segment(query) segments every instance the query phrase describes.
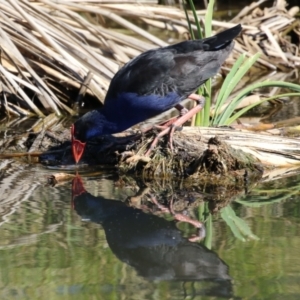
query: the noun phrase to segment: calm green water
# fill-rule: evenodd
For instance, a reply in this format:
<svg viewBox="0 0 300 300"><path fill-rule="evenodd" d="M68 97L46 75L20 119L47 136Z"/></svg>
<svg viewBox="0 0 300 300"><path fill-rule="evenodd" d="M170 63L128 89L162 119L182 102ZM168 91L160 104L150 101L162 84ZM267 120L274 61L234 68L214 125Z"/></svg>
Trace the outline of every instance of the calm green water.
<svg viewBox="0 0 300 300"><path fill-rule="evenodd" d="M45 186L46 178L51 172L39 167L32 168L2 161L0 186L2 194L0 228L0 299L300 299L300 293L300 194L299 175L278 181L261 182L246 195L242 195L225 208L211 216L206 216L207 237L199 244L190 242L182 236L189 237L193 231L192 226L179 226L183 231L178 231L171 217L162 218L128 206L123 202L130 196L136 194L136 188L116 185L116 179L106 175L82 178L86 193L79 187L72 202L72 186L70 182L56 187ZM200 210L194 207L195 217Z"/></svg>

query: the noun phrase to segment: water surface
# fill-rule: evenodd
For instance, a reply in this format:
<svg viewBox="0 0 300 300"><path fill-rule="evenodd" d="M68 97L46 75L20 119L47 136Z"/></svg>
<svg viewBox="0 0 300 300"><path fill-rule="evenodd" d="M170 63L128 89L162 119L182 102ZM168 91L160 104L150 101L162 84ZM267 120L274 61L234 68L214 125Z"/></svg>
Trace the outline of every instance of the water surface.
<svg viewBox="0 0 300 300"><path fill-rule="evenodd" d="M2 160L2 178L0 184L2 195L0 227L0 262L1 268L0 299L300 299L299 255L300 243L300 219L299 174L285 179L261 182L249 191L247 195L243 194L213 215L205 215L207 235L203 241L193 243L188 240L196 231L191 224L174 222L170 214L160 213L154 204L150 204L151 212L132 207L127 199L137 193L138 188L128 184L122 185L115 175L103 174L82 177L85 192L78 188L76 198L70 182L55 187L45 186L47 174L53 173L41 167L22 165ZM167 206L170 195L166 192L156 195L163 204ZM205 211L205 203L199 208L193 207L195 220Z"/></svg>

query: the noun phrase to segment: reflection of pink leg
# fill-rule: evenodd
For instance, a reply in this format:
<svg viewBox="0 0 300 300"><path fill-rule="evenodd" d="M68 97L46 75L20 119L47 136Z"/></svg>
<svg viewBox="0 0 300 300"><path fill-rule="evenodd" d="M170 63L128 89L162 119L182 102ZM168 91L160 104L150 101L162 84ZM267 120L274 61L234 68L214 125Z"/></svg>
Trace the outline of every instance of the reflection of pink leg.
<svg viewBox="0 0 300 300"><path fill-rule="evenodd" d="M194 220L189 217L185 215L176 213L173 209L173 200L172 198L170 205L170 213L173 215L176 220L188 223L192 225L197 228L202 228L204 226L203 223L197 220Z"/></svg>
<svg viewBox="0 0 300 300"><path fill-rule="evenodd" d="M173 149L173 136L175 129L183 124L188 120L194 116L196 114L203 109L205 103L205 99L201 96L196 95L192 94L189 98L192 97L191 99L195 100L197 103L197 105L189 111L182 116L177 119L176 121L172 123L172 125L161 131L156 137L153 141L151 145L145 155L146 156L148 156L155 147L157 144L159 139L167 134L169 134L169 144L172 151Z"/></svg>
<svg viewBox="0 0 300 300"><path fill-rule="evenodd" d="M194 226L198 231L198 235L195 235L190 238L189 237L189 241L194 242L202 240L205 236L206 233L204 224L201 222L197 220L192 219L189 217L185 215L178 213L176 213L173 209L173 197L170 203L170 208L168 208L158 202L155 197L151 196L151 200L161 211L165 213L169 213L173 216L175 220L182 222L188 223Z"/></svg>

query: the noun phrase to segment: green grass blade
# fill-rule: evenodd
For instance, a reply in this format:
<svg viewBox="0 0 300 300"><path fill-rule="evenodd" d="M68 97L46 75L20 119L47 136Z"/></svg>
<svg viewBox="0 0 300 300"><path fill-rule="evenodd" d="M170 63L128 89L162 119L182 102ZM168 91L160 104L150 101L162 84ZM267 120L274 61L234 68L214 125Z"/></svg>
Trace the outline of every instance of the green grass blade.
<svg viewBox="0 0 300 300"><path fill-rule="evenodd" d="M235 114L227 120L225 125L229 125L244 114L251 109L256 106L261 104L261 103L279 98L288 97L299 96L300 98L300 93L284 93L286 94L281 94L266 98L262 100L252 104L242 109Z"/></svg>
<svg viewBox="0 0 300 300"><path fill-rule="evenodd" d="M188 2L191 8L195 21L197 27L197 31L198 37L202 39L203 37L202 31L200 25L196 10L194 5L193 0L188 0ZM187 12L186 5L184 5L186 18L188 23L189 29L192 39L195 39L195 36L192 27L190 19ZM196 115L195 121L195 125L197 126L201 125L201 121L202 123L204 119L204 110L201 111L201 112ZM199 88L197 92L198 94L202 95L204 94L204 90L203 86Z"/></svg>
<svg viewBox="0 0 300 300"><path fill-rule="evenodd" d="M198 126L208 126L210 121L210 111L212 99L212 88L211 79L208 79L205 84L203 89L201 95L205 97L205 104L204 108L201 112L197 114L196 119L195 125ZM210 0L207 9L205 17L205 29L204 27L205 33L205 37L210 37L212 33L212 21L214 9L214 0Z"/></svg>
<svg viewBox="0 0 300 300"><path fill-rule="evenodd" d="M245 239L242 235L234 222L233 223L232 216L232 212L229 208L229 206L225 206L227 207L222 208L220 213L222 218L230 228L235 237L239 239L244 242L245 240Z"/></svg>
<svg viewBox="0 0 300 300"><path fill-rule="evenodd" d="M241 65L243 62L245 58L245 54L241 54L238 59L232 67L230 71L226 77L222 85L217 97L216 101L215 112L212 118L212 124L215 125L216 125L217 117L219 115L219 111L220 109L227 99L224 95L229 86L233 79L233 78Z"/></svg>
<svg viewBox="0 0 300 300"><path fill-rule="evenodd" d="M195 22L197 29L198 37L199 39L203 38L202 32L199 21L196 10L194 5L193 0L188 0L195 20ZM191 35L192 33L192 29L190 29ZM190 24L189 20L188 21Z"/></svg>
<svg viewBox="0 0 300 300"><path fill-rule="evenodd" d="M244 62L230 82L230 86L228 86L223 96L223 97L227 99L235 87L241 79L249 70L253 65L259 57L259 52L252 57L244 61ZM238 101L234 98L229 104L225 110L223 111L221 115L217 117L218 123L218 125L222 125L226 123L226 121L231 115L235 109L238 104L237 103Z"/></svg>
<svg viewBox="0 0 300 300"><path fill-rule="evenodd" d="M255 89L267 87L276 87L287 88L293 90L297 92L300 92L300 85L281 81L266 81L262 82L259 82L251 85L241 91L232 101L232 103L235 103L235 106L230 109L231 110L231 114L229 115L228 116L227 121L224 117L224 122L219 124L225 125L228 124L228 119L229 121L230 117L234 110L240 102L242 99L244 97L255 90Z"/></svg>
<svg viewBox="0 0 300 300"><path fill-rule="evenodd" d="M244 239L243 235L249 238L257 240L260 239L255 235L253 234L248 224L242 219L236 215L234 210L229 206L227 206L221 209L221 216L222 218L230 228L235 237L245 242L245 237Z"/></svg>
<svg viewBox="0 0 300 300"><path fill-rule="evenodd" d="M194 41L195 38L191 23L188 13L185 1L183 0L182 2L186 18L188 25L189 31L191 35L191 37Z"/></svg>
<svg viewBox="0 0 300 300"><path fill-rule="evenodd" d="M211 79L208 79L205 84L205 90L204 88L205 93L204 95L205 99L205 103L203 116L202 120L203 120L201 125L204 126L209 126L210 120L210 114L212 98L212 94Z"/></svg>
<svg viewBox="0 0 300 300"><path fill-rule="evenodd" d="M208 4L208 5L205 17L205 37L210 37L212 33L212 22L214 7L214 0L210 0Z"/></svg>
<svg viewBox="0 0 300 300"><path fill-rule="evenodd" d="M233 220L235 224L243 235L251 239L258 240L260 239L255 235L252 232L249 226L246 222L246 221L235 215L234 211L232 210L234 214Z"/></svg>
<svg viewBox="0 0 300 300"><path fill-rule="evenodd" d="M195 124L193 125L198 126L205 126L203 125L205 106L201 111L197 113L195 119ZM205 98L204 94L204 90L203 87L202 87L198 89L197 92L198 95L203 95Z"/></svg>
<svg viewBox="0 0 300 300"><path fill-rule="evenodd" d="M212 220L212 216L210 213L205 223L206 235L204 241L204 245L209 249L213 248L212 247L212 239L213 231Z"/></svg>

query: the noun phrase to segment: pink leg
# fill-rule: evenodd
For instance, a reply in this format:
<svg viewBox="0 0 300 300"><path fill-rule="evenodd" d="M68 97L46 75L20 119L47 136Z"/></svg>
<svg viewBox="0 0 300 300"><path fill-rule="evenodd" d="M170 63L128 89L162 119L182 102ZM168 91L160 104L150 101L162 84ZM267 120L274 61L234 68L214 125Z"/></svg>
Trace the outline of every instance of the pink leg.
<svg viewBox="0 0 300 300"><path fill-rule="evenodd" d="M168 127L160 132L153 141L151 145L145 155L146 156L148 156L155 147L157 144L159 139L167 134L171 135L170 136L169 138L170 148L173 149L172 141L173 139L173 135L176 128L176 127L180 126L185 123L185 122L191 118L200 111L202 110L205 104L205 99L201 96L192 94L189 97L197 102L197 105L189 111L182 116L180 117Z"/></svg>
<svg viewBox="0 0 300 300"><path fill-rule="evenodd" d="M178 104L174 107L180 112L180 116L182 116L189 112L189 110L180 104ZM188 98L197 102L200 100L200 96L196 94L192 94L188 96Z"/></svg>
<svg viewBox="0 0 300 300"><path fill-rule="evenodd" d="M184 115L189 112L189 110L180 104L178 104L174 107L179 111L179 116L173 117L166 121L157 125L152 125L150 128L150 126L145 129L144 129L141 131L145 133L154 128L161 129L161 130L164 129L172 124L180 117ZM194 100L194 101L198 101L199 100L199 96L195 94L191 94L188 98Z"/></svg>
<svg viewBox="0 0 300 300"><path fill-rule="evenodd" d="M160 130L165 129L176 121L180 117L184 115L189 112L189 110L180 104L178 104L174 107L179 111L179 116L173 117L164 122L159 124L160 125L153 125L153 128L162 129Z"/></svg>
<svg viewBox="0 0 300 300"><path fill-rule="evenodd" d="M170 126L172 124L177 120L178 120L178 118L182 116L183 116L189 112L189 110L180 104L178 104L174 107L179 111L180 114L179 117L178 117L174 117L170 119L165 122L162 123L154 127L166 129L162 127L165 127ZM197 102L199 102L200 98L200 96L196 94L191 94L188 98Z"/></svg>
<svg viewBox="0 0 300 300"><path fill-rule="evenodd" d="M202 98L203 98L203 97L196 94L192 94L188 96L188 98L197 102Z"/></svg>
<svg viewBox="0 0 300 300"><path fill-rule="evenodd" d="M178 104L174 107L179 111L180 115L181 116L182 116L187 113L188 113L189 110L180 104Z"/></svg>

